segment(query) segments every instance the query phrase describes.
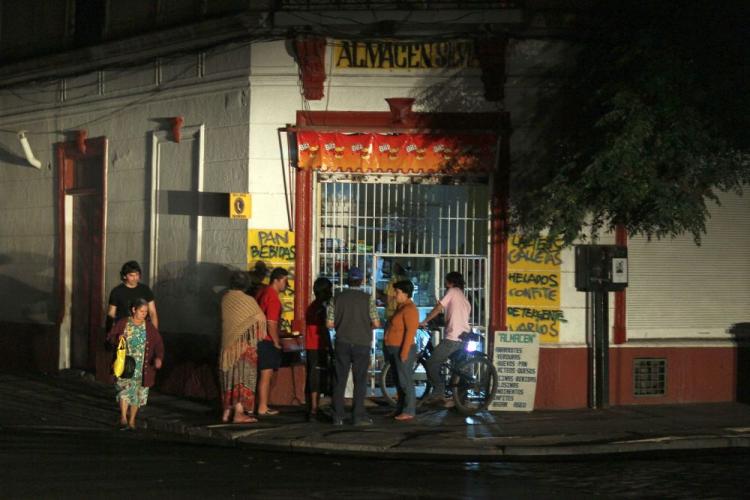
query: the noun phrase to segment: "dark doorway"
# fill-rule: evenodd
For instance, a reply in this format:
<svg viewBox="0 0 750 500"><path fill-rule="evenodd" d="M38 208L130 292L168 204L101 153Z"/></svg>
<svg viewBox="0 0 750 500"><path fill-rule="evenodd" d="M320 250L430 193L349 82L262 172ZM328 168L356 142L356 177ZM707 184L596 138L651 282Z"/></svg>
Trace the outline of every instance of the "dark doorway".
<svg viewBox="0 0 750 500"><path fill-rule="evenodd" d="M83 149L78 142L61 143L57 145L58 162L61 167L58 193L60 210L60 233L58 269L61 303L69 307L69 318L61 317L61 350L65 351L65 341L69 338L69 367L95 372L103 378L109 370L104 349L104 307L103 286L104 228L106 189L106 141L103 137L85 141Z"/></svg>
<svg viewBox="0 0 750 500"><path fill-rule="evenodd" d="M96 194L73 195L72 256L71 347L71 367L89 370L95 370L96 339L101 325L95 323L99 316L95 313L102 306L101 288L97 291L94 285L101 277L96 264L96 254L99 246L96 242L102 237L96 232L101 218L101 196Z"/></svg>

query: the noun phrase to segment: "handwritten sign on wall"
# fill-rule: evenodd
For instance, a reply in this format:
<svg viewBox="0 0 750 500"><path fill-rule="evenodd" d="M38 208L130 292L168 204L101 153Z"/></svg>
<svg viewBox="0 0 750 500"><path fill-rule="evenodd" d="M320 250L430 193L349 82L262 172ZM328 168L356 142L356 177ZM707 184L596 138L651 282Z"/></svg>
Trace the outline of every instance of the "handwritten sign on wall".
<svg viewBox="0 0 750 500"><path fill-rule="evenodd" d="M560 323L565 321L563 312L560 308L560 294L561 288L560 271L562 246L560 242L542 238L523 243L519 235L512 235L509 241L508 252L507 305L506 320L509 330L535 332L539 334L541 342L559 342Z"/></svg>
<svg viewBox="0 0 750 500"><path fill-rule="evenodd" d="M280 327L282 331L291 331L291 322L294 316L295 252L295 243L294 232L286 230L270 229L249 229L248 234L247 263L249 269L253 269L258 261L264 262L270 271L276 267L281 267L289 271L288 287L280 297L283 308Z"/></svg>

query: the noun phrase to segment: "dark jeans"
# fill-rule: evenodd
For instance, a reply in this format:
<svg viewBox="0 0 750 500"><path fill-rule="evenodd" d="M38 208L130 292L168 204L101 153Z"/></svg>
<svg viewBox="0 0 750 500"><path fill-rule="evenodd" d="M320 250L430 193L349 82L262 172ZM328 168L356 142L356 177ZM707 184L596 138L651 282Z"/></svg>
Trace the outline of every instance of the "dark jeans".
<svg viewBox="0 0 750 500"><path fill-rule="evenodd" d="M439 396L441 397L445 395L445 381L441 373L441 365L456 351L462 348L462 342L445 339L443 339L435 348L426 363L426 367L429 380L433 387L432 396Z"/></svg>
<svg viewBox="0 0 750 500"><path fill-rule="evenodd" d="M387 356L389 361L394 369L393 373L397 376L398 398L398 403L397 412L414 416L416 413L416 399L414 381L414 364L416 356L416 345L412 345L406 362L402 362L400 355L401 350L401 346L385 346Z"/></svg>
<svg viewBox="0 0 750 500"><path fill-rule="evenodd" d="M370 346L357 345L337 340L335 344L335 359L336 383L333 394L334 419L344 419L344 398L348 374L351 366L354 387L353 398L353 418L355 422L367 417L364 404L367 388L367 376L370 359Z"/></svg>
<svg viewBox="0 0 750 500"><path fill-rule="evenodd" d="M306 366L307 370L306 385L306 394L308 395L313 392L330 394L329 383L329 367L328 358L329 354L327 349L306 349Z"/></svg>

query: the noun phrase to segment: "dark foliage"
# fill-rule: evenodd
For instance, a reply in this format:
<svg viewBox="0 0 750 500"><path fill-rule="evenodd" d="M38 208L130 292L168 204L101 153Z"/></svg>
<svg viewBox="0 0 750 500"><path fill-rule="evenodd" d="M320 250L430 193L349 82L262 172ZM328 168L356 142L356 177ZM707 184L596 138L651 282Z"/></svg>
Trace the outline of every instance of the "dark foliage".
<svg viewBox="0 0 750 500"><path fill-rule="evenodd" d="M690 232L699 244L712 203L718 202L717 191L740 191L750 180L750 36L750 1L689 1L661 0L632 2L604 1L586 16L574 63L565 73L562 86L547 94L541 103L536 123L546 144L532 162L518 164L511 174L511 218L515 227L529 236L549 228L553 236L561 236L566 242L623 224L630 233L660 238Z"/></svg>

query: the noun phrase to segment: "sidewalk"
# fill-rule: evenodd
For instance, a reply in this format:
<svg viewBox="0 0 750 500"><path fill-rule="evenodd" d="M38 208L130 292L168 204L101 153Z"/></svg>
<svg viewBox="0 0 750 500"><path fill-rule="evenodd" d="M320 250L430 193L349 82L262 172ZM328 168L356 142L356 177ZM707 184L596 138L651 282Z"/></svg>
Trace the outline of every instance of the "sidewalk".
<svg viewBox="0 0 750 500"><path fill-rule="evenodd" d="M278 451L341 454L399 458L478 460L534 459L588 455L726 448L750 448L750 405L735 403L615 407L604 410L583 410L483 413L474 417L463 417L451 410L432 409L419 413L416 420L401 424L387 417L391 409L380 405L369 410L376 424L365 428L335 427L325 421L306 423L303 407L281 408L282 415L262 418L259 423L244 425L219 425L218 410L211 404L151 392L148 405L138 414L140 433L219 445ZM0 430L27 429L86 429L104 431L115 428L118 415L113 388L74 372L64 372L59 375L0 374Z"/></svg>

